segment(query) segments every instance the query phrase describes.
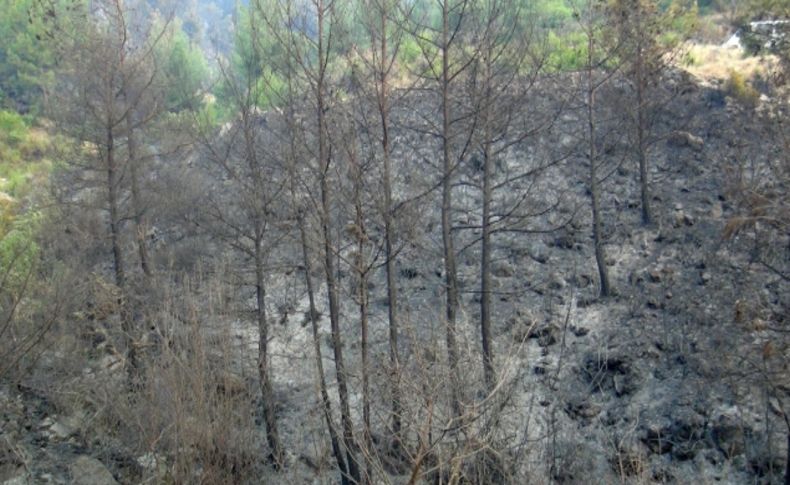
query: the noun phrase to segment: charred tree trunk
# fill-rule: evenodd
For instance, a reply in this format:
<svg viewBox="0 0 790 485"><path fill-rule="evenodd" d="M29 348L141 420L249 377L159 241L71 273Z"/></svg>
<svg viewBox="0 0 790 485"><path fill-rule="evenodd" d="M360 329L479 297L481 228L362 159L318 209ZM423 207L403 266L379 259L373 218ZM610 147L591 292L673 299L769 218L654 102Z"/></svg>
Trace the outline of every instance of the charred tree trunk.
<svg viewBox="0 0 790 485"><path fill-rule="evenodd" d="M299 239L304 270L304 275L309 307L309 316L315 359L321 405L333 455L337 463L342 485L351 485L346 456L333 418L332 407L326 380L321 346L315 288L313 282L313 272L307 233L307 223L304 210L297 197L297 176L296 172L297 148L297 142L296 135L298 128L295 121L294 102L296 98L294 93L292 64L287 64L287 72L289 100L288 123L290 148L289 159L289 186L291 199L296 215L296 220L299 232Z"/></svg>
<svg viewBox="0 0 790 485"><path fill-rule="evenodd" d="M649 177L647 154L646 131L646 108L645 101L646 82L644 69L644 65L641 46L638 46L636 56L635 75L637 111L636 136L637 134L637 151L639 166L641 201L641 217L643 225L648 225L652 224L652 214L650 202Z"/></svg>
<svg viewBox="0 0 790 485"><path fill-rule="evenodd" d="M151 271L146 242L146 235L147 229L145 221L145 214L139 184L139 180L137 150L133 117L134 110L131 109L126 119L127 129L127 141L128 159L130 170L132 201L132 207L134 214L135 231L141 268L146 277L151 277Z"/></svg>
<svg viewBox="0 0 790 485"><path fill-rule="evenodd" d="M790 431L788 431L787 436L787 447L786 468L784 481L785 485L790 485Z"/></svg>
<svg viewBox="0 0 790 485"><path fill-rule="evenodd" d="M482 237L481 272L481 336L484 376L486 386L490 391L495 385L495 371L491 332L491 213L492 191L492 158L490 125L489 121L491 96L490 90L486 89L485 97L482 108L483 137L483 152ZM490 67L486 61L486 83L490 80Z"/></svg>
<svg viewBox="0 0 790 485"><path fill-rule="evenodd" d="M319 385L319 389L324 417L326 423L331 445L341 476L341 485L350 485L349 475L345 457L332 416L331 403L327 388L318 325L318 315L315 300L315 292L311 274L312 268L310 261L304 218L300 210L298 220L306 286L308 296L311 328Z"/></svg>
<svg viewBox="0 0 790 485"><path fill-rule="evenodd" d="M264 261L262 247L262 228L256 228L255 249L254 253L256 280L256 311L259 334L258 364L259 380L261 390L262 406L262 413L266 429L267 442L270 449L269 461L275 469L280 469L284 464L284 454L278 431L275 412L274 396L269 368L268 341L269 326L267 321Z"/></svg>
<svg viewBox="0 0 790 485"><path fill-rule="evenodd" d="M600 284L600 297L607 297L611 295L611 290L604 252L600 204L600 190L598 176L598 157L596 145L596 120L595 116L596 88L594 76L594 45L593 34L590 33L588 38L587 93L587 104L588 140L589 179L591 198L593 232L594 248Z"/></svg>
<svg viewBox="0 0 790 485"><path fill-rule="evenodd" d="M371 484L372 472L371 455L372 451L370 401L369 380L369 352L368 335L369 319L368 270L364 255L366 248L366 235L361 195L362 188L361 179L361 169L357 166L355 170L355 186L354 190L355 220L357 231L357 252L355 264L358 277L357 295L358 299L360 323L360 341L362 368L363 432L363 440L364 446L363 461L365 465L365 472L362 478L362 484Z"/></svg>
<svg viewBox="0 0 790 485"><path fill-rule="evenodd" d="M398 302L395 263L393 224L391 150L389 138L389 125L388 82L389 68L386 61L387 57L387 12L382 12L381 18L380 63L378 67L379 87L378 98L382 132L381 142L383 155L384 215L385 237L385 247L389 329L390 394L391 400L391 426L394 439L393 442L396 454L401 445L402 412L399 385L400 368L398 350Z"/></svg>
<svg viewBox="0 0 790 485"><path fill-rule="evenodd" d="M334 255L332 244L331 225L329 211L331 211L328 182L328 160L322 170L320 185L322 210L322 234L324 242L324 258L325 274L327 283L333 351L337 377L338 391L343 431L343 440L346 452L349 477L353 483L359 482L360 476L356 453L356 447L353 435L353 425L351 419L347 381L347 375L343 355L343 345L339 322L340 315L338 289L335 272Z"/></svg>
<svg viewBox="0 0 790 485"><path fill-rule="evenodd" d="M109 223L113 260L115 282L120 292L120 296L118 300L122 329L126 346L126 353L129 384L133 388L136 384L136 379L138 375L139 365L137 357L134 322L128 300L125 269L121 245L119 197L118 191L119 187L118 173L119 169L116 164L116 148L112 126L108 126L106 133L106 152L109 216Z"/></svg>
<svg viewBox="0 0 790 485"><path fill-rule="evenodd" d="M457 275L452 229L451 213L452 209L452 181L454 170L451 154L450 125L450 93L451 83L449 51L450 43L450 14L448 0L443 0L442 5L442 39L441 44L442 56L441 98L442 120L442 152L443 160L441 218L446 294L446 305L445 309L446 325L446 339L450 372L451 398L451 405L454 415L461 416L460 393L460 377L458 369L459 354L456 338L456 314L459 302Z"/></svg>
<svg viewBox="0 0 790 485"><path fill-rule="evenodd" d="M109 215L109 223L115 280L116 285L121 289L125 289L126 278L120 238L120 216L118 204L118 189L119 185L118 176L118 167L116 167L115 152L115 142L112 128L108 126L106 136L106 151L108 195Z"/></svg>
<svg viewBox="0 0 790 485"><path fill-rule="evenodd" d="M328 294L333 351L335 360L336 375L343 433L343 442L345 446L349 479L354 483L358 483L360 479L359 463L356 458L357 448L353 434L353 425L350 411L346 369L343 354L343 343L340 328L340 314L338 288L336 278L332 237L332 226L331 203L329 183L330 156L329 152L326 113L325 81L327 61L329 54L324 44L325 13L327 8L322 0L316 2L318 35L317 45L319 64L315 89L317 114L319 178L321 206L321 221L324 250L324 265Z"/></svg>

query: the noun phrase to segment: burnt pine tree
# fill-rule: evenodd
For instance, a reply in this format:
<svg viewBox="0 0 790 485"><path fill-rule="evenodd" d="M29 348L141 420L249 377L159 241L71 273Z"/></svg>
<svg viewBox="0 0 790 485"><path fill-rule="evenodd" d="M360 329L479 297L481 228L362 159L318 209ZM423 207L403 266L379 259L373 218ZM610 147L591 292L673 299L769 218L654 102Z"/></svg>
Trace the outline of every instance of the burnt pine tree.
<svg viewBox="0 0 790 485"><path fill-rule="evenodd" d="M616 71L612 65L612 58L603 47L603 12L601 3L597 0L588 0L583 6L583 10L576 12L575 16L584 35L586 46L585 58L581 71L579 90L583 123L582 148L588 167L587 186L590 198L594 252L599 278L599 293L601 297L609 297L613 292L609 277L605 253L601 202L602 194L601 187L605 180L604 165L604 158L599 148L603 132L600 122L602 108L598 103L597 97L600 90L609 82Z"/></svg>
<svg viewBox="0 0 790 485"><path fill-rule="evenodd" d="M456 259L457 255L452 218L453 208L453 190L462 161L466 159L472 144L473 127L469 125L470 115L457 100L462 77L467 72L476 54L476 49L468 49L464 41L464 32L469 21L470 2L466 0L439 0L440 18L435 23L428 14L418 18L412 17L408 23L408 32L420 48L424 64L416 74L421 78L422 87L432 92L438 98L439 110L439 121L428 120L430 134L440 140L439 186L441 193L440 205L445 297L444 319L450 376L450 402L453 414L459 418L462 413L461 379L459 367L459 348L457 340L457 317L460 306L460 298Z"/></svg>
<svg viewBox="0 0 790 485"><path fill-rule="evenodd" d="M261 408L269 451L268 460L276 469L284 466L284 447L281 440L276 416L269 348L269 318L267 310L267 284L270 257L284 235L277 223L284 217L285 205L282 201L288 193L288 171L274 147L275 134L263 128L262 115L258 102L266 97L269 84L260 80L263 57L260 50L258 18L252 8L245 20L250 24L245 26L250 32L251 43L235 67L221 64L222 82L235 115L228 127L216 140L210 134L201 133L200 139L214 169L211 175L216 179L227 180L225 184L212 184L207 213L216 236L242 257L245 264L253 263L255 302L254 314L259 336L257 361L259 384L261 391Z"/></svg>
<svg viewBox="0 0 790 485"><path fill-rule="evenodd" d="M392 93L392 79L397 73L397 62L404 31L401 27L402 12L393 0L362 0L362 21L371 49L360 53L362 67L360 87L364 88L371 83L374 91L364 93L373 98L378 118L378 130L374 131L378 139L381 176L382 198L380 209L384 227L384 250L388 306L389 382L391 414L390 424L395 450L400 447L402 423L402 410L400 384L400 361L398 348L399 326L399 305L396 268L397 248L394 228L396 215L396 209L393 201L392 136L391 111L396 98Z"/></svg>
<svg viewBox="0 0 790 485"><path fill-rule="evenodd" d="M627 132L631 147L638 166L641 206L641 220L644 225L651 225L654 219L651 204L650 175L652 146L666 137L658 131L662 109L673 99L673 93L664 87L664 75L681 51L680 42L685 34L680 30L671 28L684 19L693 19L695 12L693 7L676 2L666 9L662 9L655 0L615 0L607 5L607 14L614 39L610 48L619 60L624 75L629 84L629 101L622 104L626 118L624 127ZM672 37L665 34L672 30L677 31Z"/></svg>
<svg viewBox="0 0 790 485"><path fill-rule="evenodd" d="M318 196L313 207L317 213L324 273L329 306L332 348L335 364L342 433L341 443L345 457L345 465L341 465L342 481L346 483L359 483L361 479L360 466L358 459L359 447L356 441L349 402L349 376L344 357L341 324L340 290L338 280L338 264L337 225L333 216L336 173L337 154L333 153L329 111L333 107L332 80L331 74L338 59L337 44L342 37L342 12L338 11L341 6L336 1L312 0L307 6L299 5L288 0L265 7L271 12L266 21L270 33L276 36L276 42L287 51L287 58L277 70L292 74L310 95L304 104L311 112L303 115L311 121L303 125L303 140L308 149L299 152L307 157L305 163L314 177ZM283 31L277 27L288 26Z"/></svg>
<svg viewBox="0 0 790 485"><path fill-rule="evenodd" d="M73 179L80 182L69 188L74 191L90 187L101 187L105 198L101 205L107 214L107 238L110 244L114 281L120 292L119 305L130 373L136 373L136 331L128 301L128 277L123 245L124 223L129 217L125 200L130 167L136 168L136 146L133 134L151 120L156 112L159 97L158 74L154 57L154 50L170 24L165 22L158 26L140 21L141 7L116 0L102 0L93 3L90 13L74 8L68 14L49 16L48 20L53 37L58 43L58 53L61 59L56 88L51 99L50 113L74 142L77 155L68 165ZM132 169L132 212L139 213L140 195L136 179L140 175ZM73 22L80 22L80 30L73 29ZM145 116L136 115L145 110Z"/></svg>

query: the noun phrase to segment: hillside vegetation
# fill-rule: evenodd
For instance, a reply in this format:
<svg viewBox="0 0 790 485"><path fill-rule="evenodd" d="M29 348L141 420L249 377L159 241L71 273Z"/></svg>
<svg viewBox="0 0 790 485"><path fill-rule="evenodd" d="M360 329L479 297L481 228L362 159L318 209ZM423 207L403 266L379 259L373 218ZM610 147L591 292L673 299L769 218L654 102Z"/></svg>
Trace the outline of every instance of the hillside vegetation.
<svg viewBox="0 0 790 485"><path fill-rule="evenodd" d="M786 1L646 0L253 0L249 2L136 0L4 0L0 13L0 483L114 484L337 483L343 484L790 483L790 290L790 174L786 37L779 31L754 29L752 21L788 18Z"/></svg>

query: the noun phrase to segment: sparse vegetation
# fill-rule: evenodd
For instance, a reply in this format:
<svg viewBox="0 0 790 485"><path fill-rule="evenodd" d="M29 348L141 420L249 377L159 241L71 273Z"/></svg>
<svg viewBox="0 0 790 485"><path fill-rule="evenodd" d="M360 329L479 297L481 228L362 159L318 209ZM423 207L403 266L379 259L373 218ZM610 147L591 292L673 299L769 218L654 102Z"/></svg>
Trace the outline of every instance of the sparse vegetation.
<svg viewBox="0 0 790 485"><path fill-rule="evenodd" d="M774 2L656 0L416 0L257 0L246 4L209 0L173 4L157 0L8 0L0 28L0 147L0 483L203 483L479 484L608 483L779 483L790 479L789 333L790 225L786 89L781 82L783 44L759 59L740 46L720 47L729 28L784 11Z"/></svg>
<svg viewBox="0 0 790 485"><path fill-rule="evenodd" d="M759 92L750 85L742 73L732 70L729 74L725 87L726 92L736 100L745 106L751 107L755 107L759 101Z"/></svg>

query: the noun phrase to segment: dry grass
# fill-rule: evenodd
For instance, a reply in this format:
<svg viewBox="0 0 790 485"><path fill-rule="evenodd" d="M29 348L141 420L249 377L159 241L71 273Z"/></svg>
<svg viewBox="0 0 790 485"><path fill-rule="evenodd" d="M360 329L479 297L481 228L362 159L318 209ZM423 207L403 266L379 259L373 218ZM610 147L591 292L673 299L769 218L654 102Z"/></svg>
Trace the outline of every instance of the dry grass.
<svg viewBox="0 0 790 485"><path fill-rule="evenodd" d="M778 64L778 59L772 55L759 57L753 56L747 56L741 48L726 48L718 45L702 44L693 44L688 47L687 59L691 59L691 63L682 67L698 78L710 82L727 80L733 71L737 72L745 78L750 79L757 75L767 77L774 71Z"/></svg>

